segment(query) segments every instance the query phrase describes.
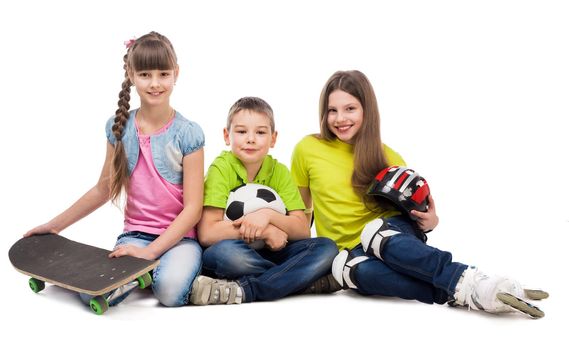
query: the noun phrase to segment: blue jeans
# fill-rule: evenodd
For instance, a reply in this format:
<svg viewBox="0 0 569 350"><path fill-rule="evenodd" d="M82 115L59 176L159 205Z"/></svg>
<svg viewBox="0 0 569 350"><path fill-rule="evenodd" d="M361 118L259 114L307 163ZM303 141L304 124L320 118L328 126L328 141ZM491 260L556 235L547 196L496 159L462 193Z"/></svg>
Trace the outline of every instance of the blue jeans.
<svg viewBox="0 0 569 350"><path fill-rule="evenodd" d="M327 238L313 238L289 242L282 250L272 251L266 248L256 251L242 240L223 240L206 249L203 256L203 269L205 273L217 278L236 280L243 289L245 302L275 300L304 290L313 282L331 271L331 264L338 251L335 243Z"/></svg>
<svg viewBox="0 0 569 350"><path fill-rule="evenodd" d="M202 248L196 240L188 238L183 239L159 257L160 263L153 271L152 291L162 305L173 307L186 305L188 302L192 284L195 277L199 274L201 267ZM121 234L118 238L115 246L127 244L142 247L146 247L159 236L135 231ZM116 305L127 297L129 292L115 300L109 305L113 306ZM80 294L81 299L88 304L91 296L84 294Z"/></svg>
<svg viewBox="0 0 569 350"><path fill-rule="evenodd" d="M409 220L402 216L397 216L385 220L389 227L402 233L393 235L386 244L382 253L383 261L372 255L368 255L369 259L355 265L352 279L358 288L358 292L365 295L373 295L392 296L429 303L445 304L453 296L457 282L467 266L461 263L453 262L451 253L443 251L425 244L416 236L416 229ZM362 246L358 245L350 253L353 257L365 255Z"/></svg>

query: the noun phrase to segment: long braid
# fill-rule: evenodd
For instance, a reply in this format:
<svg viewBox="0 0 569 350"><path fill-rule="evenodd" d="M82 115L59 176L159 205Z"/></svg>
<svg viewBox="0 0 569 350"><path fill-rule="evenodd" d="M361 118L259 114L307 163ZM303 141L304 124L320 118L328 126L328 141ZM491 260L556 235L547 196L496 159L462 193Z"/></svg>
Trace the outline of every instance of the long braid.
<svg viewBox="0 0 569 350"><path fill-rule="evenodd" d="M119 94L118 107L115 113L114 123L112 127L112 131L116 141L114 147L114 155L112 161L110 192L110 199L117 205L122 191L128 192L129 175L128 166L128 160L122 140L129 117L130 102L130 90L133 83L129 77L129 72L133 73L140 70L165 69L174 69L177 65L177 61L175 53L171 43L165 36L155 32L151 32L131 42L128 42L128 49L123 58L125 72L121 90Z"/></svg>
<svg viewBox="0 0 569 350"><path fill-rule="evenodd" d="M129 118L130 100L130 88L132 84L128 75L128 53L132 50L131 49L123 56L125 74L125 78L122 84L122 88L119 94L118 107L115 113L114 124L112 128L113 133L116 139L114 156L112 162L112 173L110 191L111 200L116 203L119 199L124 187L125 191L128 187L128 182L129 178L128 173L128 163L126 154L122 140L123 131Z"/></svg>

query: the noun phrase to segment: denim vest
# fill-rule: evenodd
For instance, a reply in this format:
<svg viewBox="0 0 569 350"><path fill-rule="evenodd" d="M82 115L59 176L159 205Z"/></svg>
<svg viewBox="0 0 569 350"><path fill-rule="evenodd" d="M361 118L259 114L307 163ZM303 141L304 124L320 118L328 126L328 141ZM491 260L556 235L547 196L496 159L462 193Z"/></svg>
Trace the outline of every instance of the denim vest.
<svg viewBox="0 0 569 350"><path fill-rule="evenodd" d="M200 126L196 123L186 119L176 111L173 122L168 129L157 135L151 135L150 139L153 161L158 172L164 179L173 184L182 184L183 180L183 173L182 160L184 156L197 150L203 147L205 142L204 134ZM127 158L129 175L132 173L138 161L140 149L137 130L134 121L137 110L131 110L123 133L122 140ZM115 115L106 122L106 133L108 141L114 146L116 139L111 129L114 124Z"/></svg>

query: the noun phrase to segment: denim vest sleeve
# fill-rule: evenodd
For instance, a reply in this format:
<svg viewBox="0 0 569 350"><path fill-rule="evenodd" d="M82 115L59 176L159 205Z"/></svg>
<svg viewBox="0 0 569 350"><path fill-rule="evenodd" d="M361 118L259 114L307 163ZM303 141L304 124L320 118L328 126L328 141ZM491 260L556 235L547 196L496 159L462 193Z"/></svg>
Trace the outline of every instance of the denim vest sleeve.
<svg viewBox="0 0 569 350"><path fill-rule="evenodd" d="M123 145L125 152L127 156L129 175L133 171L138 160L139 152L139 148L138 139L134 122L134 118L137 110L133 110L129 112L129 117L125 126L122 137ZM115 116L111 116L107 121L105 129L106 133L107 140L115 147L116 139L112 130L114 123Z"/></svg>
<svg viewBox="0 0 569 350"><path fill-rule="evenodd" d="M166 132L155 136L151 136L151 145L154 164L160 175L166 180L174 184L182 184L183 180L183 157L203 147L205 138L202 129L197 123L187 120L177 113L172 125Z"/></svg>
<svg viewBox="0 0 569 350"><path fill-rule="evenodd" d="M107 120L105 128L107 140L113 145L115 144L116 140L116 139L112 131L112 126L114 125L114 121L115 117L114 115Z"/></svg>
<svg viewBox="0 0 569 350"><path fill-rule="evenodd" d="M188 121L185 126L184 130L181 134L182 138L181 142L182 146L182 152L183 156L192 153L197 150L204 147L205 143L205 136L201 127L196 122Z"/></svg>

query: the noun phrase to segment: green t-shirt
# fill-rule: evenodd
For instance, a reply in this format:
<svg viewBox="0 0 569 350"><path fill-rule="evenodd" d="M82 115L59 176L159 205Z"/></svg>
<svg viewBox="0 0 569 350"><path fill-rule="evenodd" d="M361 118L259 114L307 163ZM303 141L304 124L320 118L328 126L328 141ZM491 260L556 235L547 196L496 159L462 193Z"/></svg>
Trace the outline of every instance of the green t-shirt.
<svg viewBox="0 0 569 350"><path fill-rule="evenodd" d="M248 182L246 169L240 160L231 152L227 151L223 151L212 163L209 167L206 175L204 187L204 206L208 206L225 209L228 197L231 190ZM267 154L259 171L255 177L253 183L265 185L270 187L276 191L284 202L287 212L295 210L304 210L305 207L299 192L298 188L293 181L289 171L286 166L280 163Z"/></svg>
<svg viewBox="0 0 569 350"><path fill-rule="evenodd" d="M353 189L351 182L353 170L353 146L338 140L328 141L312 136L306 136L295 147L292 157L291 173L294 180L299 187L308 187L312 196L314 212L314 218L317 235L330 238L335 241L340 249L346 248L351 249L360 243L360 235L364 226L372 220L378 217L390 217L400 213L396 211L377 209L373 212L368 209ZM384 144L384 151L389 165L406 165L402 157Z"/></svg>

